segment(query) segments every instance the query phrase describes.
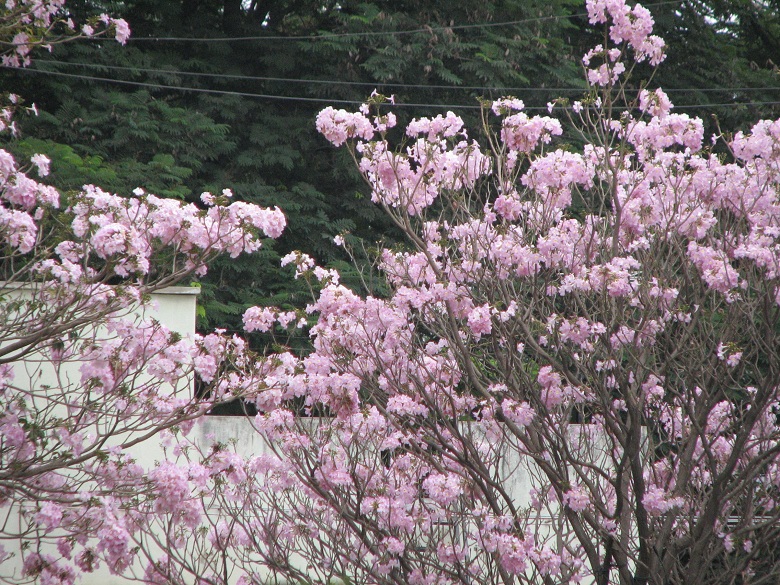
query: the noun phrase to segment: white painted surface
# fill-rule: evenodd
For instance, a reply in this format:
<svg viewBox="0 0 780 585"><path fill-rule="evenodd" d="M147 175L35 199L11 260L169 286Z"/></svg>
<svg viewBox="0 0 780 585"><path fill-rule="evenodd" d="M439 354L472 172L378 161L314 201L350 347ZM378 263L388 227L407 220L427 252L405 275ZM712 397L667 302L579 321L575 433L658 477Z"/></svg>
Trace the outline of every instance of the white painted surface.
<svg viewBox="0 0 780 585"><path fill-rule="evenodd" d="M260 436L255 432L249 419L238 417L211 416L204 419L193 429L190 438L200 445L206 446L215 441L232 445L240 455L259 455L269 450ZM147 310L146 315L153 317L170 329L185 336L192 335L195 330L195 305L198 289L176 287L153 294L153 308ZM513 451L504 450L498 462L502 484L519 508L530 505L530 492L532 485L529 463ZM165 455L157 439L152 439L129 450L139 464L148 469L164 459ZM110 574L104 565L93 573L84 575L81 581L82 585L128 585L131 580ZM8 575L9 570L19 572L18 558L5 563L0 573Z"/></svg>
<svg viewBox="0 0 780 585"><path fill-rule="evenodd" d="M169 287L151 294L151 304L141 310L128 311L128 316L151 318L184 337L191 337L195 334L196 302L200 289L191 287ZM21 362L14 364L14 384L35 389L56 388L68 388L68 385L78 383L80 377L78 361L57 370L39 354L32 353ZM146 466L150 467L163 458L163 452L155 438L133 448L131 454ZM8 552L15 552L16 556L3 562L0 568L0 579L19 576L21 568L21 559L19 555L19 542L0 541ZM85 585L126 585L129 580L110 575L105 565L91 574L85 575L81 582ZM32 298L33 289L26 286L7 287L0 283L0 293L11 298L17 296L26 299ZM7 509L1 509L3 522L13 522L15 514ZM51 547L42 551L53 553L56 558L60 556Z"/></svg>

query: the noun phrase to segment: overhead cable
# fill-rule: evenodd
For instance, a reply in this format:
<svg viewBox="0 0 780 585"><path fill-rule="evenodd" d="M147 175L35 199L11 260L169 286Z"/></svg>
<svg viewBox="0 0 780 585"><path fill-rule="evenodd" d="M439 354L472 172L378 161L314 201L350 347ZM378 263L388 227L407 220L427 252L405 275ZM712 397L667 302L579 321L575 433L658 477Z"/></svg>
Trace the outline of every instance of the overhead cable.
<svg viewBox="0 0 780 585"><path fill-rule="evenodd" d="M332 80L302 79L215 73L182 71L173 69L158 69L127 66L105 65L93 63L78 63L50 60L37 60L33 62L38 65L51 64L100 69L173 75L180 75L220 79L233 79L251 81L264 81L290 83L332 85L375 87L379 86L384 87L418 89L437 89L487 91L520 91L543 92L584 92L586 87L567 87L531 88L511 87L493 88L481 86L468 86L425 84L411 84L387 82L367 82Z"/></svg>
<svg viewBox="0 0 780 585"><path fill-rule="evenodd" d="M261 81L321 85L337 85L375 88L380 87L407 89L435 89L480 91L484 92L505 91L554 93L559 92L577 92L581 93L587 91L587 87L497 87L430 84L412 84L376 81L372 82L362 82L358 81L288 78L234 74L183 71L175 69L161 69L91 63L72 62L52 60L34 60L34 65L45 65L52 64L56 65L154 74L175 75L220 79L229 79L249 81ZM780 91L780 86L762 86L758 87L678 88L662 87L663 91L667 93L689 93L693 92L710 93L720 93L758 91Z"/></svg>
<svg viewBox="0 0 780 585"><path fill-rule="evenodd" d="M49 71L40 69L20 68L0 65L0 68L10 69L21 72L37 74L49 75L115 84L185 92L244 97L270 100L311 102L335 105L359 105L364 102L357 100L348 100L323 97L295 96L272 94L266 94L205 88L196 88L92 76L74 74L56 71ZM762 101L758 102L740 102L696 104L692 105L674 105L676 110L723 107L756 106L779 105L780 101ZM412 107L438 109L470 109L477 110L483 107L479 105L415 103L399 102L391 106L395 108L407 108ZM540 111L549 110L548 106L528 106L523 109L529 111ZM556 109L566 108L570 109L574 106L567 106L555 105ZM631 109L627 107L616 107L619 111Z"/></svg>

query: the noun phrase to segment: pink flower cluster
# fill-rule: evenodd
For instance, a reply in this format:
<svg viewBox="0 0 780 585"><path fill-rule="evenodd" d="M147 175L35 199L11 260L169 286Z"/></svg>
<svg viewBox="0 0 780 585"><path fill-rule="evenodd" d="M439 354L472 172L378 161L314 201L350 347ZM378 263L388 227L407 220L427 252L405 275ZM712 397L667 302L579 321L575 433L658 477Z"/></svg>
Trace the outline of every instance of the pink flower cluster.
<svg viewBox="0 0 780 585"><path fill-rule="evenodd" d="M253 331L265 332L269 331L276 324L283 328L287 328L292 322L298 322L297 316L294 311L281 311L268 307L252 307L245 312L243 316L244 329L248 332L255 332Z"/></svg>
<svg viewBox="0 0 780 585"><path fill-rule="evenodd" d="M329 107L317 114L316 127L318 131L336 146L340 146L345 143L348 139L356 138L360 138L364 140L372 140L375 133L375 129L371 122L361 113L350 113L345 110L336 110L331 107Z"/></svg>
<svg viewBox="0 0 780 585"><path fill-rule="evenodd" d="M489 170L489 163L476 142L467 140L466 136L460 135L461 140L451 145L447 138L454 135L462 123L452 115L439 121L413 120L410 124L411 134L428 133L430 139L418 138L403 152L391 152L386 142L363 143L358 145L358 150L362 156L359 167L373 189L372 200L394 208L399 208L412 215L419 215L436 200L441 190L455 190L470 187Z"/></svg>
<svg viewBox="0 0 780 585"><path fill-rule="evenodd" d="M527 154L535 150L539 144L549 144L553 136L558 136L562 134L562 128L559 120L546 116L529 116L522 111L503 118L502 122L501 139L508 149Z"/></svg>
<svg viewBox="0 0 780 585"><path fill-rule="evenodd" d="M261 236L278 237L286 224L280 209L264 209L242 202L235 202L226 206L213 206L204 212L192 205L148 195L129 199L106 193L96 187L88 186L71 204L73 234L77 239L73 245L74 253L94 255L110 262L114 271L121 276L148 272L152 256L162 247L174 247L184 258L185 266L199 274L205 273L204 260L214 254L228 252L233 258L242 252L252 252L261 247Z"/></svg>
<svg viewBox="0 0 780 585"><path fill-rule="evenodd" d="M572 202L571 196L572 188L590 188L593 184L595 173L595 167L592 161L578 154L556 150L548 154L535 159L526 173L521 180L523 185L530 188L549 199L545 204L546 209L567 208Z"/></svg>
<svg viewBox="0 0 780 585"><path fill-rule="evenodd" d="M649 10L640 4L636 4L632 8L626 5L625 0L596 0L587 3L587 10L590 24L597 24L610 22L609 31L610 40L617 45L625 43L634 49L636 62L647 60L654 66L658 65L666 57L663 51L665 44L663 40L652 34L654 20Z"/></svg>
<svg viewBox="0 0 780 585"><path fill-rule="evenodd" d="M670 511L683 505L683 500L679 497L669 497L669 494L665 493L663 489L654 485L646 491L642 499L642 503L648 513L654 516L660 516Z"/></svg>
<svg viewBox="0 0 780 585"><path fill-rule="evenodd" d="M439 115L432 119L424 117L412 120L406 128L406 135L412 137L416 137L422 134L427 136L427 141L433 143L444 138L452 138L462 133L464 126L463 120L449 110L445 116Z"/></svg>
<svg viewBox="0 0 780 585"><path fill-rule="evenodd" d="M258 566L298 581L303 560L313 582L346 575L356 582L384 582L399 575L411 585L518 580L578 583L602 575L611 582L640 581L645 560L670 583L691 568L679 559L699 547L716 555L759 547L765 515L776 508L780 474L776 335L780 285L780 122L761 122L733 138L731 161L703 149L703 124L697 118L674 114L666 93L640 91L638 106L612 121L603 103L590 100L579 131L592 142L579 150L552 145L564 127L552 117L528 117L516 97L494 101L493 112L502 119L491 139L496 152L483 153L453 113L411 121L397 148L386 139L394 118L326 109L317 126L329 141L351 149L378 202L408 237L405 245L380 252L378 265L388 284L384 296L361 296L304 253L292 252L281 261L318 287L306 315L313 350L301 356L285 351L253 359L239 338L216 334L180 341L155 325L131 324L100 312L142 301L142 286L107 287L94 267L119 267L127 278L150 278L155 253L173 247L190 271L211 253L253 250L260 234L278 235L284 223L279 212L226 203L230 193L202 198L208 209L199 210L145 196L128 201L88 188L70 206L72 235L33 265L48 281L42 300L74 319L95 310L105 333L87 342L59 331L46 340L53 363L80 357L80 380L58 395L69 416L57 425L34 409L34 400L10 400L0 415L2 469L40 469L34 488L49 497L28 515L28 529L58 540L63 561L30 554L25 575L69 581L66 565L86 569L99 559L116 572L128 567L146 535L159 534L166 555L151 555L146 577L152 583L174 582L184 571L210 579L228 558L245 583L256 581ZM629 86L617 88L631 47L635 61L662 59L648 11L617 0L590 0L590 21L607 24L610 47L598 47L586 57L603 61L587 74L611 109ZM207 385L213 401L235 397L252 401L260 413L250 422L268 450L243 458L237 445L185 437L191 423L214 402L193 405L185 391L192 373ZM170 430L163 441L172 458L144 471L120 446L103 449L107 421L116 432ZM13 160L0 157L8 186L3 206L30 218L54 204L22 187ZM302 322L298 314L256 306L243 315L246 330L264 332ZM74 474L47 472L44 464L86 456L80 494L63 491ZM0 392L21 393L18 379L0 368ZM82 536L99 533L102 544L91 549ZM30 322L26 314L16 324L15 335Z"/></svg>
<svg viewBox="0 0 780 585"><path fill-rule="evenodd" d="M11 67L28 66L31 61L29 55L33 48L40 47L51 50L52 41L61 42L69 38L78 38L79 32L75 32L75 25L64 8L65 0L8 0L5 4L4 22L24 30L15 35L11 41L11 49L2 54L2 64ZM131 32L128 24L125 20L111 17L106 14L101 14L82 26L79 34L88 37L113 32L116 40L122 45L126 44ZM63 35L56 35L51 32L56 29L58 24L70 32Z"/></svg>
<svg viewBox="0 0 780 585"><path fill-rule="evenodd" d="M403 153L390 151L386 141L369 142L359 142L355 148L361 154L360 169L373 188L373 201L393 207L398 207L412 214L418 214L433 203L440 189L459 189L471 186L488 171L488 161L474 141L469 142L460 118L449 111L446 116L438 116L433 119L423 118L412 120L405 133L414 140ZM376 130L387 129L389 123L394 124L395 117L388 115L371 122L362 112L351 114L345 111L327 108L318 115L316 127L334 145L338 146L353 138L372 141Z"/></svg>
<svg viewBox="0 0 780 585"><path fill-rule="evenodd" d="M668 114L673 107L673 105L664 91L660 88L651 92L647 90L641 90L639 94L639 107L641 111L649 114L654 117L661 118Z"/></svg>
<svg viewBox="0 0 780 585"><path fill-rule="evenodd" d="M66 212L72 215L72 239L61 242L56 249L61 260L46 259L39 264L41 270L52 275L56 273L71 282L94 273L79 266L79 258L95 257L105 262L115 274L124 277L148 273L153 259L164 247L176 248L186 270L202 274L206 271L205 261L215 254L226 252L235 257L242 252L251 252L260 248L262 236L279 237L285 225L285 217L279 209L265 209L238 201L227 206L213 206L204 212L194 206L149 195L128 199L107 193L94 186L88 186L72 200ZM55 188L34 181L18 170L12 156L5 151L0 151L0 236L6 244L21 254L31 253L37 244L38 223L48 211L59 206L60 197ZM33 157L39 168L44 165L43 159Z"/></svg>

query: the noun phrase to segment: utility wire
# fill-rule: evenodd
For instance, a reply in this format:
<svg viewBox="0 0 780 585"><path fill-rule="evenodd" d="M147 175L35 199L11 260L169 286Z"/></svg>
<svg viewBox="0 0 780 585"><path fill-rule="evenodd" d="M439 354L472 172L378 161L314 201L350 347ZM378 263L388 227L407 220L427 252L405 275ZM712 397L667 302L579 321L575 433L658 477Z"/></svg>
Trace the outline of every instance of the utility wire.
<svg viewBox="0 0 780 585"><path fill-rule="evenodd" d="M124 85L188 92L245 97L274 100L313 102L330 104L359 105L364 102L357 100L349 100L300 96L288 96L269 94L262 94L246 92L186 87L133 81L82 75L38 69L17 68L0 64L0 68L10 69L18 71L93 81L99 81ZM460 109L481 109L480 105L458 105L405 103L395 105L399 107L430 107Z"/></svg>
<svg viewBox="0 0 780 585"><path fill-rule="evenodd" d="M276 36L210 37L201 38L195 37L130 37L130 42L142 42L146 41L157 42L179 41L194 42L223 42L246 41L279 41L283 40L296 41L316 41L340 38L386 36L402 35L440 31L464 30L478 28L488 28L523 24L587 16L587 11L568 15L543 16L509 21L429 27L429 26L414 29L395 31L372 31L353 33L336 33L320 35ZM642 5L647 8L675 4L682 5L686 0L667 0Z"/></svg>
<svg viewBox="0 0 780 585"><path fill-rule="evenodd" d="M246 92L186 87L133 81L82 75L38 69L20 68L0 65L1 68L28 73L33 73L116 84L186 92L245 97L270 100L310 102L345 105L361 105L363 101L301 96L288 96L272 94L262 94ZM752 106L779 105L780 101L763 101L759 102L738 102L691 105L675 105L675 110L695 109L700 108ZM443 109L482 109L481 105L406 103L393 104L394 108L413 107ZM548 106L527 106L523 111L541 111L548 110ZM573 107L556 105L556 109L570 109ZM618 107L614 109L621 111L632 109L628 107Z"/></svg>
<svg viewBox="0 0 780 585"><path fill-rule="evenodd" d="M481 86L472 86L412 84L381 82L366 82L331 80L301 79L214 73L181 71L180 70L145 68L125 66L107 65L92 63L78 63L50 60L35 60L34 63L38 65L49 64L90 68L136 72L153 73L222 79L234 79L252 81L266 81L290 83L355 86L374 87L387 87L417 89L443 89L456 90L503 91L554 92L584 92L586 87L569 87L531 88L511 87L493 88Z"/></svg>
<svg viewBox="0 0 780 585"><path fill-rule="evenodd" d="M34 60L33 64L40 65L54 64L61 66L79 67L145 73L188 76L221 79L230 79L252 81L264 81L321 85L334 85L396 88L405 89L435 89L480 91L484 92L497 91L542 92L546 93L557 92L577 92L581 93L587 91L587 87L499 87L396 83L384 82L367 82L332 80L282 78L275 77L183 71L172 69L160 69L90 63L71 62L51 60ZM723 93L743 91L780 91L780 86L763 86L761 87L677 88L661 88L667 93L688 93L692 92L711 93Z"/></svg>

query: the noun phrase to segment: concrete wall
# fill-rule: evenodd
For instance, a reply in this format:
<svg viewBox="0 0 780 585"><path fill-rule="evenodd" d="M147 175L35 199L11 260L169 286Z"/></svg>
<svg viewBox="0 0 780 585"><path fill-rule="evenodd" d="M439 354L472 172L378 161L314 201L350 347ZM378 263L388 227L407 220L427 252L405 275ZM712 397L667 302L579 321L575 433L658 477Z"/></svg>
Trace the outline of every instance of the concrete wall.
<svg viewBox="0 0 780 585"><path fill-rule="evenodd" d="M209 445L214 441L235 445L236 450L243 455L259 455L269 450L261 438L254 430L250 420L242 417L209 416L202 421L192 430L190 438L200 445ZM153 317L172 330L188 337L195 332L195 305L198 289L173 287L153 294L153 308L146 310L146 316ZM532 485L532 479L527 462L514 451L509 451L500 459L500 472L504 479L503 484L519 507L530 505L529 493ZM153 439L134 447L130 452L137 462L148 469L164 459L165 455L157 440ZM93 573L84 575L81 581L82 585L127 585L131 580L109 574L107 567L103 566ZM17 557L3 564L0 575L18 574L21 560ZM24 364L19 364L19 373L23 375ZM6 549L10 551L11 547L6 544Z"/></svg>
<svg viewBox="0 0 780 585"><path fill-rule="evenodd" d="M129 314L155 319L163 325L185 337L191 337L195 334L196 302L200 289L191 287L169 287L151 294L152 303L143 310L137 309ZM79 370L80 362L69 364L55 375L55 370L50 363L34 353L21 362L14 364L15 384L37 389L46 388L55 388L60 384L77 383L80 378ZM137 446L132 451L132 455L144 465L150 467L163 458L163 453L157 441L153 439ZM16 556L3 562L0 568L0 580L19 575L21 567L21 559L19 555L19 543L0 540L7 552L16 552ZM83 585L125 585L130 581L110 575L106 568L102 567L94 573L86 575L82 581ZM31 299L34 291L27 286L5 287L0 283L0 294L7 298ZM17 513L12 510L0 509L0 518L5 522L13 523ZM52 550L56 557L56 551Z"/></svg>

